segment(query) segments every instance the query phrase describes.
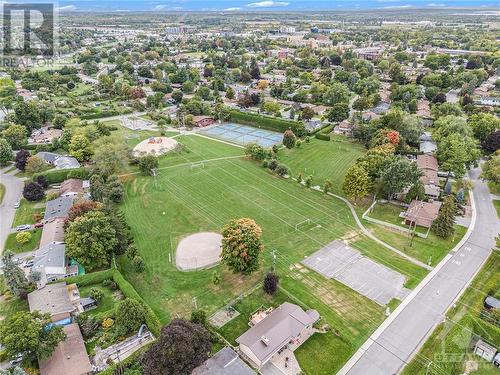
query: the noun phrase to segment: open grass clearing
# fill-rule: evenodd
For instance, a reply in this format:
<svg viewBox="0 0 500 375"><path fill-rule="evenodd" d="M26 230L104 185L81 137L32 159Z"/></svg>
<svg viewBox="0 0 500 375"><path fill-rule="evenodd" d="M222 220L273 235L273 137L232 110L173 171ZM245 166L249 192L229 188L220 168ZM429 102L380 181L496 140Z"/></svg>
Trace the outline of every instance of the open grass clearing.
<svg viewBox="0 0 500 375"><path fill-rule="evenodd" d="M42 229L38 228L28 232L32 234L31 240L24 244L19 244L16 240L16 235L21 232L10 233L7 238L5 245L5 249L11 250L14 253L21 253L31 251L38 249L40 242L42 231Z"/></svg>
<svg viewBox="0 0 500 375"><path fill-rule="evenodd" d="M82 297L91 297L91 289L94 288L101 290L103 292L103 296L102 300L98 303L97 308L88 311L86 314L92 316L112 311L117 303L122 299L123 299L123 295L119 289L114 290L114 291L107 287L105 287L99 284L93 284L95 285L90 285L79 288L81 298Z"/></svg>
<svg viewBox="0 0 500 375"><path fill-rule="evenodd" d="M437 236L431 231L426 239L415 236L411 239L408 234L404 233L373 223L369 223L365 221L364 225L376 236L383 241L391 245L404 252L410 256L432 266L437 265L454 247L463 237L468 229L459 225L455 225L455 235L448 239L444 239Z"/></svg>
<svg viewBox="0 0 500 375"><path fill-rule="evenodd" d="M493 200L493 202L495 209L496 209L498 218L500 219L500 200Z"/></svg>
<svg viewBox="0 0 500 375"><path fill-rule="evenodd" d="M313 185L322 185L326 179L331 181L333 186L332 191L343 196L342 185L346 173L349 167L354 164L356 160L364 154L365 150L363 146L346 140L342 141L333 140L328 142L315 139L311 139L309 143L303 142L300 148L286 149L280 150L278 154L278 159L290 168L293 176L296 177L299 173L303 173L304 177L313 175Z"/></svg>

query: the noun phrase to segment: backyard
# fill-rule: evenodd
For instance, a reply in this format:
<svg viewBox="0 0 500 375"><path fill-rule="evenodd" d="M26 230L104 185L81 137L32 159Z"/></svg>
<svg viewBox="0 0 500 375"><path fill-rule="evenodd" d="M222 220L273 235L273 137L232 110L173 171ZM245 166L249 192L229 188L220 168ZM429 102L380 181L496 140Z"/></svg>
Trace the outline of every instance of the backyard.
<svg viewBox="0 0 500 375"><path fill-rule="evenodd" d="M364 154L365 150L363 146L346 140L333 140L328 142L311 138L310 143L303 142L300 148L287 149L281 150L278 154L278 159L290 168L294 177L301 173L306 177L312 174L313 178L313 184L322 185L325 180L330 180L333 186L332 191L343 196L342 185L346 173L349 167L354 164L356 160Z"/></svg>
<svg viewBox="0 0 500 375"><path fill-rule="evenodd" d="M119 257L118 264L131 283L164 323L175 317L186 316L195 308L203 308L210 314L246 292L262 280L263 272L271 267L274 252L276 269L280 275L283 287L297 299L319 311L329 325L341 334L329 337L330 345L325 355L325 369L339 368L384 318L383 308L336 281L326 279L315 272L300 268L300 260L334 239L344 238L365 255L404 274L414 285L426 275L425 270L410 263L360 234L348 207L341 201L318 192L298 186L295 182L275 177L258 164L241 158L243 149L196 136L180 136L176 138L185 147L161 158L156 178L134 174L127 178L125 203L121 206L146 266L144 274L135 273L127 257ZM246 276L236 275L220 265L208 270L187 273L178 271L173 263L176 246L182 236L203 231L219 231L226 222L237 217L251 217L263 228L263 241L266 247L259 272ZM326 339L322 338L305 347L312 350ZM212 282L214 271L220 275L221 282L216 284ZM309 355L303 354L302 359L307 362ZM199 160L222 159L199 163ZM229 339L234 340L234 334L229 334ZM256 304L251 302L249 310Z"/></svg>

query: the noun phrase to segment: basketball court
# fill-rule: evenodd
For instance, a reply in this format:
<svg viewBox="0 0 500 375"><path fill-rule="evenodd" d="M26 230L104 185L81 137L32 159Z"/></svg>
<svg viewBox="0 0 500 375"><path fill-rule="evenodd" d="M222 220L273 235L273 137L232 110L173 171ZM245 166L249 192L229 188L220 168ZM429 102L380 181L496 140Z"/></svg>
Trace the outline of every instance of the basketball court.
<svg viewBox="0 0 500 375"><path fill-rule="evenodd" d="M283 135L279 133L263 129L232 123L223 123L223 124L212 126L199 130L199 133L207 136L241 145L245 145L251 143L256 143L264 147L269 147L282 142Z"/></svg>
<svg viewBox="0 0 500 375"><path fill-rule="evenodd" d="M302 261L303 264L328 278L336 280L344 284L381 305L386 305L394 298L402 300L410 291L403 287L406 279L403 275L362 255L360 252L352 248L340 241L335 240Z"/></svg>

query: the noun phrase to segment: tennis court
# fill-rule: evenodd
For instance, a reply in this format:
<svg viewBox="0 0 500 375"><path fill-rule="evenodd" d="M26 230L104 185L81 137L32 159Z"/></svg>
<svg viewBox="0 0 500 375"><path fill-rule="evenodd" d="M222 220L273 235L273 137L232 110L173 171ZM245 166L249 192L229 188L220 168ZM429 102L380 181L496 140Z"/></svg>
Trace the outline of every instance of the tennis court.
<svg viewBox="0 0 500 375"><path fill-rule="evenodd" d="M201 129L199 133L207 136L242 145L245 145L249 143L256 143L264 147L269 147L282 142L283 134L271 131L233 123L223 123L223 124L212 126L208 128Z"/></svg>

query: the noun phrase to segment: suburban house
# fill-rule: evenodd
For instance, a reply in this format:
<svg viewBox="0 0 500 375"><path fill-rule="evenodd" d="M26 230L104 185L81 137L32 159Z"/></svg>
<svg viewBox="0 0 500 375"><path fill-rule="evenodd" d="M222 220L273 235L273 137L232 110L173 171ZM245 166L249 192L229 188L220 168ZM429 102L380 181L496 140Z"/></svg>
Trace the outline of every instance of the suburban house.
<svg viewBox="0 0 500 375"><path fill-rule="evenodd" d="M431 199L439 199L440 191L438 175L438 163L437 159L434 155L430 154L417 155L417 167L424 173L420 180L424 186L426 196Z"/></svg>
<svg viewBox="0 0 500 375"><path fill-rule="evenodd" d="M423 123L427 126L431 126L433 122L432 120L432 116L429 104L429 101L424 99L420 99L418 102L417 107L417 113L416 111L417 116L421 118Z"/></svg>
<svg viewBox="0 0 500 375"><path fill-rule="evenodd" d="M28 299L29 307L31 312L37 311L50 314L53 323L60 325L66 325L71 323L71 314L78 312L78 304L80 297L78 287L74 284L67 285L63 282L59 283L49 284L28 294Z"/></svg>
<svg viewBox="0 0 500 375"><path fill-rule="evenodd" d="M73 205L74 197L60 197L55 199L54 199L47 202L46 205L44 217L44 222L48 222L52 219L59 218L67 218L69 211Z"/></svg>
<svg viewBox="0 0 500 375"><path fill-rule="evenodd" d="M33 259L33 263L32 272L36 271L42 275L39 283L42 287L49 282L52 282L64 278L78 275L78 265L69 265L69 259L65 253L65 245L62 243L50 243L41 247L37 250Z"/></svg>
<svg viewBox="0 0 500 375"><path fill-rule="evenodd" d="M348 136L352 135L353 125L350 121L346 119L341 122L336 126L334 128L334 133L337 134L341 134L348 135Z"/></svg>
<svg viewBox="0 0 500 375"><path fill-rule="evenodd" d="M419 141L420 141L419 148L420 152L424 154L429 154L434 153L437 149L437 143L434 141L430 132L425 132L420 136Z"/></svg>
<svg viewBox="0 0 500 375"><path fill-rule="evenodd" d="M405 219L405 224L411 226L415 225L420 226L427 228L431 227L434 221L438 216L441 205L441 202L436 201L430 202L426 202L415 200L413 200L405 213L402 214Z"/></svg>
<svg viewBox="0 0 500 375"><path fill-rule="evenodd" d="M49 143L56 139L58 139L62 136L62 132L64 132L60 129L57 129L45 127L41 128L33 131L31 135L28 140L29 143Z"/></svg>
<svg viewBox="0 0 500 375"><path fill-rule="evenodd" d="M72 169L79 168L80 164L77 159L71 156L67 156L58 154L51 152L47 152L43 151L36 154L36 155L41 158L49 164L54 166L57 169Z"/></svg>
<svg viewBox="0 0 500 375"><path fill-rule="evenodd" d="M320 319L319 313L315 310L304 311L301 307L291 303L285 302L260 320L242 335L236 339L239 345L239 349L258 369L265 364L277 353L284 348L288 348L293 351L309 338L314 333L313 324Z"/></svg>
<svg viewBox="0 0 500 375"><path fill-rule="evenodd" d="M75 197L81 195L88 189L90 185L88 180L74 179L68 179L63 182L60 187L60 197Z"/></svg>
<svg viewBox="0 0 500 375"><path fill-rule="evenodd" d="M194 116L193 119L194 124L198 127L205 127L211 125L215 123L215 121L212 117L206 116Z"/></svg>
<svg viewBox="0 0 500 375"><path fill-rule="evenodd" d="M255 373L244 361L240 359L237 353L232 349L228 347L225 347L207 360L201 365L194 369L191 375L255 375Z"/></svg>
<svg viewBox="0 0 500 375"><path fill-rule="evenodd" d="M84 341L78 325L79 324L73 323L63 327L63 330L66 335L66 339L58 344L51 356L48 358L43 360L39 360L40 374L43 375L85 375L93 373L90 361L86 350Z"/></svg>
<svg viewBox="0 0 500 375"><path fill-rule="evenodd" d="M39 246L41 248L49 244L64 243L64 228L65 218L53 218L44 224L44 225Z"/></svg>

